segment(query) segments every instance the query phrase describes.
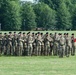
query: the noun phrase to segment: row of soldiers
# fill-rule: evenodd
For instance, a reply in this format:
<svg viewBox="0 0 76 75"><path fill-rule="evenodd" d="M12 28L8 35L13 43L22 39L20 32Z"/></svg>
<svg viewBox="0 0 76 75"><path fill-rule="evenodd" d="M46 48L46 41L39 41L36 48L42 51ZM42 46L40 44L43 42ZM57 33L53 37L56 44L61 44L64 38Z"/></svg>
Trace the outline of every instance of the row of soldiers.
<svg viewBox="0 0 76 75"><path fill-rule="evenodd" d="M29 32L27 33L23 32L25 33L19 32L18 35L15 31L14 33L10 32L8 33L10 34L4 33L5 34L0 33L0 54L3 55L9 55L22 56L22 55L26 56L30 56L34 55L39 56L43 55L45 56L52 55L56 56L58 55L60 57L67 56L68 58L70 54L71 55L74 56L75 54L75 40L74 42L75 38L73 33L70 37L69 33L63 33L65 34L59 33L54 33L54 34L46 32L48 33L44 34L39 32L37 33L33 33Z"/></svg>

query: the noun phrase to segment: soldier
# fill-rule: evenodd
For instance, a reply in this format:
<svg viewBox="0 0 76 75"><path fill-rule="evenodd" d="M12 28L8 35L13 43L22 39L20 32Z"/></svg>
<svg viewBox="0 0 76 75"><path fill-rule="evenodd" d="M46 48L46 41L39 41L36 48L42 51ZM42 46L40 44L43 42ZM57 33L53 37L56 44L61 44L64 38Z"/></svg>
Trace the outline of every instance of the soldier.
<svg viewBox="0 0 76 75"><path fill-rule="evenodd" d="M17 55L17 35L15 31L12 39L12 47L13 55Z"/></svg>
<svg viewBox="0 0 76 75"><path fill-rule="evenodd" d="M13 55L12 44L12 32L9 32L9 34L7 38L7 55Z"/></svg>
<svg viewBox="0 0 76 75"><path fill-rule="evenodd" d="M27 51L27 36L24 31L23 36L23 55L27 55L28 54Z"/></svg>
<svg viewBox="0 0 76 75"><path fill-rule="evenodd" d="M33 50L32 54L35 55L36 43L35 37L36 39L35 34L36 33L32 33L32 38L33 36L34 41L32 45L33 45Z"/></svg>
<svg viewBox="0 0 76 75"><path fill-rule="evenodd" d="M28 56L32 56L33 49L33 45L34 39L31 34L29 31L27 39L27 44Z"/></svg>
<svg viewBox="0 0 76 75"><path fill-rule="evenodd" d="M59 57L63 57L65 48L65 43L66 43L65 39L62 35L61 33L60 35L59 46Z"/></svg>
<svg viewBox="0 0 76 75"><path fill-rule="evenodd" d="M54 38L53 37L54 41L53 51L53 55L57 56L58 54L58 48L59 44L58 43L58 39L59 37L57 33L55 33Z"/></svg>
<svg viewBox="0 0 76 75"><path fill-rule="evenodd" d="M50 51L50 37L48 33L49 32L47 32L44 39L45 43L44 48L45 46L45 55L49 55Z"/></svg>
<svg viewBox="0 0 76 75"><path fill-rule="evenodd" d="M2 40L3 36L2 38L2 33L0 33L0 56L2 52Z"/></svg>
<svg viewBox="0 0 76 75"><path fill-rule="evenodd" d="M67 32L66 37L66 56L69 57L71 49L72 49L71 38Z"/></svg>
<svg viewBox="0 0 76 75"><path fill-rule="evenodd" d="M17 43L17 54L18 56L22 56L23 48L23 37L21 32L19 32L17 40L18 45Z"/></svg>
<svg viewBox="0 0 76 75"><path fill-rule="evenodd" d="M41 55L44 55L44 36L42 32L41 35L42 40L41 47Z"/></svg>
<svg viewBox="0 0 76 75"><path fill-rule="evenodd" d="M36 51L36 55L39 55L40 57L41 53L41 48L42 38L40 32L38 32L37 38L36 41L37 39L36 45L37 45L36 49L37 47Z"/></svg>
<svg viewBox="0 0 76 75"><path fill-rule="evenodd" d="M54 44L53 35L54 34L50 33L50 40L51 38L50 45L50 55L52 55L53 48Z"/></svg>
<svg viewBox="0 0 76 75"><path fill-rule="evenodd" d="M71 54L73 57L75 55L75 51L74 40L74 32L71 37L71 41L72 45Z"/></svg>
<svg viewBox="0 0 76 75"><path fill-rule="evenodd" d="M6 55L7 49L7 33L4 33L4 35L2 39L2 44L3 42L2 47L2 55Z"/></svg>

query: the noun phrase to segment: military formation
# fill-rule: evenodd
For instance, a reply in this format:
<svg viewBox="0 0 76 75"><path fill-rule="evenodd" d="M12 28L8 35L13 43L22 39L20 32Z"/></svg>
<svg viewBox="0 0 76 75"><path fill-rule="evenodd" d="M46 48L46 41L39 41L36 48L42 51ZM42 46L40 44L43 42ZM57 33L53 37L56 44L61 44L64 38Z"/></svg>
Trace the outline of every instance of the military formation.
<svg viewBox="0 0 76 75"><path fill-rule="evenodd" d="M2 34L1 32L0 35L0 55L5 55L20 56L33 56L31 55L38 56L53 56L51 55L56 56L62 57L64 56L69 57L70 55L74 56L75 54L76 44L74 43L76 43L75 39L74 34L69 35L69 33L63 33L65 34L59 33L54 33L54 34L46 32L45 34L39 32L35 33L27 32L29 33L22 32L24 33L20 32L19 33L13 32L14 33L10 32L8 34L6 33Z"/></svg>

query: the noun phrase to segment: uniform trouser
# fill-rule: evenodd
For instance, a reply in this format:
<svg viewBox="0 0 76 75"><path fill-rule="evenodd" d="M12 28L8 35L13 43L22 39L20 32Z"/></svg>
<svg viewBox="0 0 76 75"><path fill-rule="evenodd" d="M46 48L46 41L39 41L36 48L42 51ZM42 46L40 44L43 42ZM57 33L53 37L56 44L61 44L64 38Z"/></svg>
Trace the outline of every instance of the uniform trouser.
<svg viewBox="0 0 76 75"><path fill-rule="evenodd" d="M33 48L32 44L28 44L27 50L28 52L28 56L31 56L32 54Z"/></svg>
<svg viewBox="0 0 76 75"><path fill-rule="evenodd" d="M23 49L23 55L26 56L28 55L27 51L28 52L27 50L27 46L24 46Z"/></svg>
<svg viewBox="0 0 76 75"><path fill-rule="evenodd" d="M50 45L46 45L45 48L45 55L49 55L50 51Z"/></svg>
<svg viewBox="0 0 76 75"><path fill-rule="evenodd" d="M23 46L21 46L19 45L17 49L17 54L18 56L22 56Z"/></svg>
<svg viewBox="0 0 76 75"><path fill-rule="evenodd" d="M41 55L44 55L44 45L41 45Z"/></svg>
<svg viewBox="0 0 76 75"><path fill-rule="evenodd" d="M53 47L53 55L58 55L58 43L55 43Z"/></svg>
<svg viewBox="0 0 76 75"><path fill-rule="evenodd" d="M6 48L5 44L2 48L2 54L5 55L6 53Z"/></svg>
<svg viewBox="0 0 76 75"><path fill-rule="evenodd" d="M7 45L6 50L7 48L7 55L12 55L13 54L12 51L12 45Z"/></svg>
<svg viewBox="0 0 76 75"><path fill-rule="evenodd" d="M73 45L72 44L71 55L75 55L75 46Z"/></svg>
<svg viewBox="0 0 76 75"><path fill-rule="evenodd" d="M35 56L36 46L36 45L33 45L33 53Z"/></svg>
<svg viewBox="0 0 76 75"><path fill-rule="evenodd" d="M51 47L50 45L50 55L52 55L53 48L53 44Z"/></svg>
<svg viewBox="0 0 76 75"><path fill-rule="evenodd" d="M13 55L17 55L17 46L13 45L15 46L12 46L12 53Z"/></svg>
<svg viewBox="0 0 76 75"><path fill-rule="evenodd" d="M69 57L71 48L69 47L71 46L66 45L65 55L68 57Z"/></svg>
<svg viewBox="0 0 76 75"><path fill-rule="evenodd" d="M60 45L59 48L59 57L63 57L64 53L65 47L64 45Z"/></svg>
<svg viewBox="0 0 76 75"><path fill-rule="evenodd" d="M37 55L39 55L40 57L41 53L41 45L37 45L36 54Z"/></svg>

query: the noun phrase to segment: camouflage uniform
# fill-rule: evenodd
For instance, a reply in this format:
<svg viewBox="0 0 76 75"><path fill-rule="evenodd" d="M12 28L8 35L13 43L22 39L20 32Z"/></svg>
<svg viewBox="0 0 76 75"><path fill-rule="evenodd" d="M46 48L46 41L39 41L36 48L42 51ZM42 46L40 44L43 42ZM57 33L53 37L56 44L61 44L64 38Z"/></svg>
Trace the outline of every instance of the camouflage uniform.
<svg viewBox="0 0 76 75"><path fill-rule="evenodd" d="M55 35L53 39L54 39L54 43L53 50L53 55L58 55L58 50L59 46L58 39L59 38L56 32Z"/></svg>
<svg viewBox="0 0 76 75"><path fill-rule="evenodd" d="M66 42L66 56L69 57L71 49L72 49L71 38L67 33Z"/></svg>
<svg viewBox="0 0 76 75"><path fill-rule="evenodd" d="M45 50L45 55L49 55L50 51L50 37L48 33L47 32L44 39L45 43L45 46L44 44Z"/></svg>
<svg viewBox="0 0 76 75"><path fill-rule="evenodd" d="M59 57L63 57L65 48L65 39L61 34L59 42Z"/></svg>
<svg viewBox="0 0 76 75"><path fill-rule="evenodd" d="M23 33L23 55L28 55L28 54L27 51L28 53L27 48L27 37L25 33Z"/></svg>
<svg viewBox="0 0 76 75"><path fill-rule="evenodd" d="M23 40L22 33L19 33L19 35L17 39L17 44L18 42L17 47L17 54L18 56L22 56L23 48Z"/></svg>
<svg viewBox="0 0 76 75"><path fill-rule="evenodd" d="M30 33L29 32L27 39L27 44L28 56L32 56L33 48L33 44L34 40Z"/></svg>
<svg viewBox="0 0 76 75"><path fill-rule="evenodd" d="M42 38L40 33L38 33L36 46L37 46L36 49L37 47L36 51L36 55L41 55L41 48Z"/></svg>
<svg viewBox="0 0 76 75"><path fill-rule="evenodd" d="M12 39L12 47L13 55L17 55L17 35L15 31Z"/></svg>
<svg viewBox="0 0 76 75"><path fill-rule="evenodd" d="M72 45L71 54L72 56L75 55L75 51L74 40L74 34L72 34L71 41Z"/></svg>
<svg viewBox="0 0 76 75"><path fill-rule="evenodd" d="M12 44L12 35L10 33L7 38L7 55L13 55Z"/></svg>
<svg viewBox="0 0 76 75"><path fill-rule="evenodd" d="M7 33L4 33L4 35L2 41L2 54L5 55L6 55L7 49Z"/></svg>

